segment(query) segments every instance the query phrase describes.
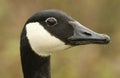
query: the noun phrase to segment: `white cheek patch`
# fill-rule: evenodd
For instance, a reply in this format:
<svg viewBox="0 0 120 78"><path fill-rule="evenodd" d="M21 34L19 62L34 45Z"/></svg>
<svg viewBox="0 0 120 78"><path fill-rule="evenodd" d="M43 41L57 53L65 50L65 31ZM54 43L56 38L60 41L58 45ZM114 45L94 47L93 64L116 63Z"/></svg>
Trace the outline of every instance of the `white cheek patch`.
<svg viewBox="0 0 120 78"><path fill-rule="evenodd" d="M57 38L53 36L45 29L44 28L41 24L37 22L32 22L34 23L28 23L26 26L26 30L27 34L26 35L29 41L31 48L38 54L44 56L46 56L50 54L50 52L56 51L63 50L70 47L70 45L65 45L65 43Z"/></svg>

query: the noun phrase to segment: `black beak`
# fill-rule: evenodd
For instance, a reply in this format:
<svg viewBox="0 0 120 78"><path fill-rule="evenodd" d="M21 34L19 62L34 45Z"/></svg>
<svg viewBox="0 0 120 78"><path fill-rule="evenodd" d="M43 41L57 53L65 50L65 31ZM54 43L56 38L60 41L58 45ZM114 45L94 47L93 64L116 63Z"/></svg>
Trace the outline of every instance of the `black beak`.
<svg viewBox="0 0 120 78"><path fill-rule="evenodd" d="M100 34L95 32L80 24L79 22L75 21L69 21L69 24L73 26L74 30L74 32L73 36L69 37L68 39L70 42L70 44L75 45L91 44L106 44L110 42L110 37L108 35Z"/></svg>

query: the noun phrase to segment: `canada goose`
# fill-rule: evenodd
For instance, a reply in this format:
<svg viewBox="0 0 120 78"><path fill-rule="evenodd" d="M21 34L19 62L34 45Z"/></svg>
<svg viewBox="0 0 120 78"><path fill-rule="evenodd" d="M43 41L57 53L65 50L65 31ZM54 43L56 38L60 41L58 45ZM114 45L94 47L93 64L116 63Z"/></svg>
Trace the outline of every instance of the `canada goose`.
<svg viewBox="0 0 120 78"><path fill-rule="evenodd" d="M24 77L25 78L50 78L50 52L55 52L59 50L62 50L79 45L89 44L93 43L94 44L105 44L109 43L110 39L109 36L101 34L99 34L85 27L71 17L69 16L65 13L61 11L57 10L44 10L42 11L37 13L30 17L25 24L22 31L21 36L20 46L21 58L22 66Z"/></svg>

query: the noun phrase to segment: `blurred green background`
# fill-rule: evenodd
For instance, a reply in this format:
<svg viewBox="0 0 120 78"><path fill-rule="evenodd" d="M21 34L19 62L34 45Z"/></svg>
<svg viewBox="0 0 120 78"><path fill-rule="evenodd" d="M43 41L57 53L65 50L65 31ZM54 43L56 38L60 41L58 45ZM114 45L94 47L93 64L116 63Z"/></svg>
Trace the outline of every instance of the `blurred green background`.
<svg viewBox="0 0 120 78"><path fill-rule="evenodd" d="M99 32L100 33L105 33L111 36L111 43L107 45L96 45L94 44L75 47L68 50L56 53L55 52L52 56L51 64L52 78L120 78L120 26L120 0L0 0L0 78L23 78L21 67L20 59L19 44L20 33L27 19L33 14L41 10L48 9L57 9L62 10L66 12L81 23L82 24L90 28L95 31Z"/></svg>

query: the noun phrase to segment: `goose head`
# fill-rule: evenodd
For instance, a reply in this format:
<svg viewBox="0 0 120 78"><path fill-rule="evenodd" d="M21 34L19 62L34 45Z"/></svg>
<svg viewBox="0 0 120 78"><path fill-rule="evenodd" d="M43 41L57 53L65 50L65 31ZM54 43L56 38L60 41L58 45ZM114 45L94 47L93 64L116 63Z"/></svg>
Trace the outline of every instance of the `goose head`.
<svg viewBox="0 0 120 78"><path fill-rule="evenodd" d="M57 51L62 50L79 45L92 44L105 44L109 43L110 39L109 36L102 34L97 33L86 27L81 24L70 16L63 12L58 10L44 10L35 14L31 17L28 20L25 25L23 29L22 37L21 40L23 40L27 39L29 44L33 51L39 55L44 56L48 55L52 52L56 52Z"/></svg>

